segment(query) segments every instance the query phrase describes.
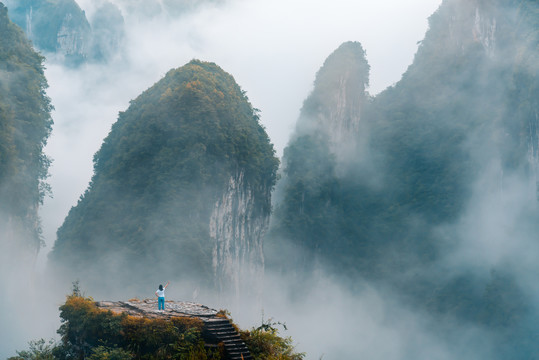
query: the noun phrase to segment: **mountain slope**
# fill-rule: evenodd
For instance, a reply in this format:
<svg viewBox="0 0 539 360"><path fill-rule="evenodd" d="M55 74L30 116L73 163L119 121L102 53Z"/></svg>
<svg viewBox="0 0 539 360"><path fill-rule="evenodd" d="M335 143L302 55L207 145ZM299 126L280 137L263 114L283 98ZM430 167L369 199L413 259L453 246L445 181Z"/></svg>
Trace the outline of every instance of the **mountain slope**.
<svg viewBox="0 0 539 360"><path fill-rule="evenodd" d="M183 67L169 71L166 76L134 100L126 111L121 113L94 159L94 175L88 189L71 211L58 231L58 237L51 256L52 262L65 266L85 280L96 280L92 276L113 272L120 279L129 279L135 274L141 278L161 276L199 281L206 284L231 284L238 292L240 272L250 266L260 270L263 264L261 237L268 225L270 206L270 194L276 179L277 160L267 134L258 122L258 116L233 78L213 63L193 61Z"/></svg>
<svg viewBox="0 0 539 360"><path fill-rule="evenodd" d="M297 272L302 280L300 286L309 287L302 277L321 264L334 274L345 275L355 285L358 279L366 279L391 290L409 306L429 314L439 326L438 331L452 322L480 328L493 336L491 345L501 357L525 358L536 351L533 320L539 312L524 273L537 266L526 260L528 253L537 251L536 238L539 232L536 196L538 139L536 95L537 69L537 3L530 1L474 1L446 0L429 20L429 28L412 64L397 84L371 99L359 91L355 101L364 104L360 112L362 130L354 133L348 142L331 141L331 129L342 125L342 119L333 118L330 125L319 131L319 120L329 113L358 112L354 102L332 102L328 111L321 106L314 106L308 119L304 117L305 104L310 104L312 95L306 100L297 129L312 129L308 132L297 130L284 152L283 180L278 184L279 200L269 242L290 248L291 257L268 256L268 262L284 273ZM314 93L325 86L330 90L323 99L339 98L340 89L330 84L341 82L337 73L322 82L316 77ZM361 90L365 81L350 75L347 80ZM365 60L357 58L357 67Z"/></svg>
<svg viewBox="0 0 539 360"><path fill-rule="evenodd" d="M361 43L348 42L343 44L329 56L317 74L313 91L304 102L293 137L284 152L283 161L283 176L279 186L282 200L277 204L272 238L276 241L280 238L290 239L291 243L308 253L300 259L289 259L285 257L277 261L282 261L285 267L296 265L309 268L318 255L323 254L329 258L333 256L335 248L343 248L334 242L329 243L328 239L334 237L347 243L346 235L341 231L342 221L345 215L339 200L341 188L340 175L354 160L352 154L365 146L367 127L362 115L368 99L365 89L368 85L369 69ZM269 244L268 251L281 252L277 249L284 245L280 243L273 245Z"/></svg>

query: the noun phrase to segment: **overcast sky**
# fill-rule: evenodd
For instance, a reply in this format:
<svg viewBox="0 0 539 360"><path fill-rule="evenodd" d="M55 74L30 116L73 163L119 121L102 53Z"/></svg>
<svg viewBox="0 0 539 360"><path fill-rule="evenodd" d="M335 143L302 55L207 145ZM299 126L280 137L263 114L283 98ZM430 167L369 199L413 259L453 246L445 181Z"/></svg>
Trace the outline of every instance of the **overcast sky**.
<svg viewBox="0 0 539 360"><path fill-rule="evenodd" d="M180 67L193 58L214 62L234 76L239 85L246 91L254 107L261 109L261 119L280 157L291 133L303 102L311 90L315 75L329 54L345 41L360 41L366 50L371 69L370 93L375 94L398 81L412 60L417 48L417 42L422 40L428 25L427 18L440 6L441 0L336 0L330 1L294 0L230 0L224 5L202 7L197 11L178 18L164 15L148 19L135 16L126 16L127 40L126 57L106 65L88 65L78 69L67 69L49 58L46 73L50 87L48 93L56 109L53 114L55 124L46 151L53 160L50 182L53 189L54 198L46 200L41 213L47 246L43 254L48 253L55 240L55 234L67 213L87 187L92 173L92 157L116 120L119 112L127 109L129 101L163 77L169 69ZM96 6L102 0L77 0L90 18Z"/></svg>

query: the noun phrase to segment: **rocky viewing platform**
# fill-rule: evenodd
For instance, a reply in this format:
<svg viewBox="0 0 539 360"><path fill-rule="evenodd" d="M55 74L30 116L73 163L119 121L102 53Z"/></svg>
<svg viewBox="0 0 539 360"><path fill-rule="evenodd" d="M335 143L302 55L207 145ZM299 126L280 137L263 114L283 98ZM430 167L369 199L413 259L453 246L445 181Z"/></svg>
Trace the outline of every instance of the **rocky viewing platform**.
<svg viewBox="0 0 539 360"><path fill-rule="evenodd" d="M187 317L196 318L202 320L204 324L202 335L206 346L213 347L223 346L224 347L227 360L248 360L253 358L238 332L229 319L224 316L220 316L218 311L203 305L191 302L169 301L165 301L165 310L158 310L157 299L147 299L143 300L135 299L131 299L127 301L98 301L95 303L97 307L118 314L124 313L131 316L142 317L154 319L170 319L176 317Z"/></svg>
<svg viewBox="0 0 539 360"><path fill-rule="evenodd" d="M208 320L217 316L218 311L203 305L191 302L169 301L165 301L165 310L158 310L157 299L147 299L143 300L135 299L131 299L127 301L99 301L95 303L99 308L106 309L119 314L124 313L133 316L152 318L163 318L167 319L173 317L196 317L202 320Z"/></svg>

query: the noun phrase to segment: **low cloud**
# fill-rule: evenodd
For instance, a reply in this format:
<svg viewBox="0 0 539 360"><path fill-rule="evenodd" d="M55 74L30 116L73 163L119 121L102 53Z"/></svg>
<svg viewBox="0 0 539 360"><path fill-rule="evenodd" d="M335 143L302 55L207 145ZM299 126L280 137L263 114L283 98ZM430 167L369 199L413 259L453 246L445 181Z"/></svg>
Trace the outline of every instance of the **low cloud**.
<svg viewBox="0 0 539 360"><path fill-rule="evenodd" d="M148 18L143 17L137 6L146 8L147 2L110 1L119 5L126 19L125 47L108 64L85 64L76 69L63 67L52 54L47 54L46 74L50 87L47 91L55 108L53 115L55 123L45 153L54 160L50 169L53 198L47 198L41 210L46 247L36 260L6 262L0 278L0 286L6 290L1 297L0 356L13 356L15 349L23 349L30 339L52 337L59 324L57 308L70 289L72 279L55 280L46 278L46 256L54 244L57 229L87 187L93 172L92 159L120 112L126 110L130 101L161 78L169 69L180 67L193 58L214 62L230 73L248 94L253 106L262 110L261 119L280 156L291 133L303 101L311 89L315 74L327 56L344 41L360 40L366 49L372 75L370 93L377 93L396 81L410 63L427 26L427 17L440 5L441 0L416 0L406 3L386 0L368 4L349 0L317 5L305 0L249 1L236 0L205 5L180 16L158 11ZM381 358L403 358L399 353L412 354L415 345L424 345L425 351L414 358L425 358L429 348L443 360L448 344L427 333L428 325L422 317L407 310L400 310L375 288L366 286L363 294L351 293L344 284L322 277L314 284L309 297L301 306L289 302L290 288L269 286L265 297L274 300L264 306L266 314L289 324L290 334L299 342L297 350L309 352L308 358L355 358L358 353ZM167 293L182 300L195 298L213 307L224 307L217 297L186 283L174 282ZM149 294L124 291L120 294L88 294L98 296L153 296L154 287L163 279L149 278ZM103 1L80 0L79 4L90 16ZM238 310L238 319L243 326L256 325L251 318L242 319ZM269 275L267 283L279 284L284 280ZM320 316L319 323L313 323L313 313ZM361 340L354 336L358 323ZM257 307L250 314L260 311Z"/></svg>

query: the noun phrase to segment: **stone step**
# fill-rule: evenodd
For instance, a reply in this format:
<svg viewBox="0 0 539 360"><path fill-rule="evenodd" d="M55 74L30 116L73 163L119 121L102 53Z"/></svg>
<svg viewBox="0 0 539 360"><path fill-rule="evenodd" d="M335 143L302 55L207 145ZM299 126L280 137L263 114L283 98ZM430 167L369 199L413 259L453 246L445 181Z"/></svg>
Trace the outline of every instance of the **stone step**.
<svg viewBox="0 0 539 360"><path fill-rule="evenodd" d="M224 345L226 349L241 347L246 347L245 343L238 341L234 341L236 342L223 342Z"/></svg>
<svg viewBox="0 0 539 360"><path fill-rule="evenodd" d="M249 354L243 354L243 358L241 355L229 355L229 358L232 360L250 360L254 358Z"/></svg>
<svg viewBox="0 0 539 360"><path fill-rule="evenodd" d="M235 339L233 338L241 339L239 334L235 333L222 333L218 334L214 334L217 338L221 340L228 339Z"/></svg>
<svg viewBox="0 0 539 360"><path fill-rule="evenodd" d="M220 326L214 326L206 327L207 330L216 331L232 331L237 332L237 331L234 327L230 326L222 325L218 325Z"/></svg>
<svg viewBox="0 0 539 360"><path fill-rule="evenodd" d="M238 334L234 329L221 329L213 330L214 329L210 330L212 333L219 334L233 333Z"/></svg>
<svg viewBox="0 0 539 360"><path fill-rule="evenodd" d="M231 354L245 354L249 353L248 349L245 347L241 348L235 348L229 349L231 348L225 348L228 353Z"/></svg>
<svg viewBox="0 0 539 360"><path fill-rule="evenodd" d="M225 347L226 351L229 353L247 353L249 352L247 348L248 347L242 346L244 347Z"/></svg>
<svg viewBox="0 0 539 360"><path fill-rule="evenodd" d="M226 340L222 341L225 346L245 346L245 343L240 339L233 339L231 340Z"/></svg>
<svg viewBox="0 0 539 360"><path fill-rule="evenodd" d="M206 322L206 324L205 324L207 328L211 328L223 326L234 327L228 322L224 322L218 321L220 322Z"/></svg>
<svg viewBox="0 0 539 360"><path fill-rule="evenodd" d="M208 331L207 333L211 334L212 335L217 337L220 336L225 336L233 334L239 336L239 334L237 332L228 330L226 331Z"/></svg>
<svg viewBox="0 0 539 360"><path fill-rule="evenodd" d="M247 349L245 343L241 342L235 342L233 343L224 343L225 347L228 349Z"/></svg>
<svg viewBox="0 0 539 360"><path fill-rule="evenodd" d="M212 317L214 318L210 318L206 320L205 319L205 323L209 324L220 323L230 323L230 320L225 318Z"/></svg>
<svg viewBox="0 0 539 360"><path fill-rule="evenodd" d="M208 326L216 326L227 325L232 326L232 324L228 321L224 320L222 321L207 321L204 323Z"/></svg>
<svg viewBox="0 0 539 360"><path fill-rule="evenodd" d="M207 328L207 331L216 332L232 332L237 333L237 332L234 328L230 327L217 327L215 328Z"/></svg>

